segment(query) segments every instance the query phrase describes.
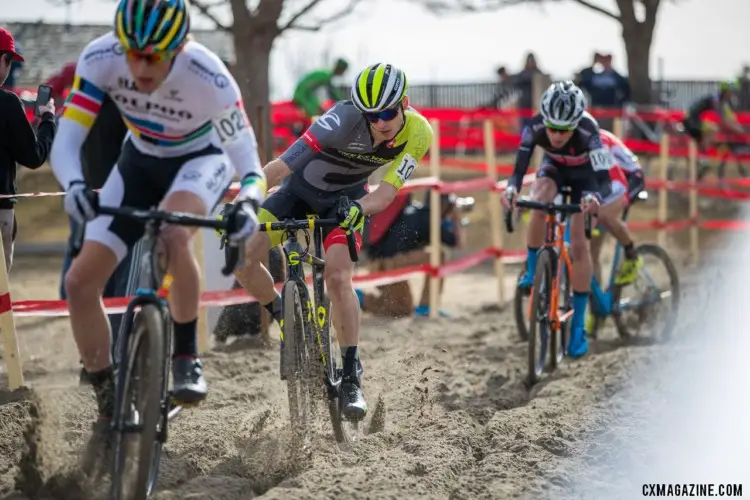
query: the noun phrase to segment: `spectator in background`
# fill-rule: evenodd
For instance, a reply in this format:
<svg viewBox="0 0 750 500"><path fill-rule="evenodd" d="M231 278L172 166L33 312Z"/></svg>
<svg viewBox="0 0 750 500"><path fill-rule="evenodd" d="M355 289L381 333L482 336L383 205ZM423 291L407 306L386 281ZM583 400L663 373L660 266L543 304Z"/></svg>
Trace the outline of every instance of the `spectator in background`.
<svg viewBox="0 0 750 500"><path fill-rule="evenodd" d="M6 79L2 87L10 91L15 92L16 82L20 74L24 64L24 60L12 59L10 70ZM15 51L18 55L22 57L23 51L20 46L16 44Z"/></svg>
<svg viewBox="0 0 750 500"><path fill-rule="evenodd" d="M750 65L746 65L742 67L742 72L738 79L738 98L737 109L744 111L750 110Z"/></svg>
<svg viewBox="0 0 750 500"><path fill-rule="evenodd" d="M523 128L530 122L533 115L534 106L533 83L535 75L543 74L538 67L534 53L528 53L526 57L524 69L512 78L514 88L519 92L519 99L517 104L519 109L530 114L524 116L521 121L521 128Z"/></svg>
<svg viewBox="0 0 750 500"><path fill-rule="evenodd" d="M36 170L46 162L54 137L56 129L54 121L54 101L39 106L40 120L36 134L28 120L21 99L14 93L7 90L0 90L0 162L0 195L16 195L16 177L17 163ZM14 212L15 198L0 198L0 235L2 239L6 269L9 273L12 264L13 246L17 228ZM0 27L0 84L4 83L10 73L13 61L24 62L23 57L16 52L14 40L10 32Z"/></svg>
<svg viewBox="0 0 750 500"><path fill-rule="evenodd" d="M504 101L513 94L512 84L512 80L505 66L502 66L497 69L497 74L498 78L496 90L492 101L487 104L486 107L491 108L501 108Z"/></svg>
<svg viewBox="0 0 750 500"><path fill-rule="evenodd" d="M630 100L631 91L628 79L619 74L612 66L612 54L594 54L594 65L581 71L579 85L589 96L590 107L594 109L622 109L623 105ZM597 118L601 127L608 130L612 130L613 117Z"/></svg>
<svg viewBox="0 0 750 500"><path fill-rule="evenodd" d="M344 98L333 85L332 79L345 73L348 67L348 62L342 59L338 59L332 69L322 69L313 71L305 75L298 83L294 91L293 97L293 101L298 108L303 111L308 118L321 115L324 111L317 93L319 89L325 87L331 100L338 101Z"/></svg>

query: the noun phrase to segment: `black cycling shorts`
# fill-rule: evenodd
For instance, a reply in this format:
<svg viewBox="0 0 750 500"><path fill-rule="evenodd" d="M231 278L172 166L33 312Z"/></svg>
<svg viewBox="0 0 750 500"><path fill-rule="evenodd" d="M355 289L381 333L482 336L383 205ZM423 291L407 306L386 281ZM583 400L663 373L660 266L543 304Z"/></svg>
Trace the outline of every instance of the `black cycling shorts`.
<svg viewBox="0 0 750 500"><path fill-rule="evenodd" d="M99 195L100 205L120 207L126 206L144 210L157 207L169 194L179 191L191 192L202 199L207 216L221 200L230 184L234 171L228 158L220 148L210 145L201 150L176 157L160 158L147 155L139 151L128 139L124 144L116 167L112 169ZM87 224L85 239L99 242L112 249L120 262L129 250L143 235L145 228L143 223L125 217L100 215Z"/></svg>
<svg viewBox="0 0 750 500"><path fill-rule="evenodd" d="M582 196L587 193L598 193L602 201L609 198L612 192L611 182L601 183L597 180L596 175L591 165L587 164L578 166L565 166L553 161L546 154L537 173L537 178L544 177L552 180L556 183L558 194L564 186L570 187L571 191L569 203L576 204L580 203Z"/></svg>

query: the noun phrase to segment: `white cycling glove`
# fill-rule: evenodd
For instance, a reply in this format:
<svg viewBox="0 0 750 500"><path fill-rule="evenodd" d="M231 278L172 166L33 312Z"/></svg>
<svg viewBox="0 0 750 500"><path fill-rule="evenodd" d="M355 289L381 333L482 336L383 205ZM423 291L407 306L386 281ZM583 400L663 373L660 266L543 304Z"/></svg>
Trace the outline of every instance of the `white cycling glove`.
<svg viewBox="0 0 750 500"><path fill-rule="evenodd" d="M244 222L239 231L229 234L228 238L230 242L236 243L252 236L257 230L259 222L257 218L256 213L265 197L266 191L266 178L262 175L252 173L247 175L240 181L240 189L238 194L233 203L239 205L237 210L242 212Z"/></svg>
<svg viewBox="0 0 750 500"><path fill-rule="evenodd" d="M238 231L228 234L228 240L232 243L237 244L254 235L258 228L259 222L255 213L248 201L239 201L239 203L235 217L242 217L244 220L243 224Z"/></svg>
<svg viewBox="0 0 750 500"><path fill-rule="evenodd" d="M85 182L80 180L70 182L64 200L64 209L75 221L81 224L96 218L97 214L90 198L90 191L88 190Z"/></svg>

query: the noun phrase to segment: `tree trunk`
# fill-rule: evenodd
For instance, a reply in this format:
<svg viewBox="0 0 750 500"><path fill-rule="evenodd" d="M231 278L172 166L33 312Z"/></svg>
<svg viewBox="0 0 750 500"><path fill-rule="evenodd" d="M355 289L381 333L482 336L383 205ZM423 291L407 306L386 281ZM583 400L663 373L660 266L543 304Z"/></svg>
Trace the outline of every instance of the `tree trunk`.
<svg viewBox="0 0 750 500"><path fill-rule="evenodd" d="M633 102L640 104L652 104L652 87L649 70L650 63L651 41L651 34L647 35L643 33L643 27L639 26L640 29L631 29L623 28L623 37L627 56L628 70L628 75L631 88Z"/></svg>
<svg viewBox="0 0 750 500"><path fill-rule="evenodd" d="M259 145L259 151L262 160L268 161L270 131L270 101L269 72L270 54L276 34L268 31L255 32L247 29L244 33L234 33L234 41L236 60L235 75L243 97L247 113L256 133ZM262 113L258 114L261 107Z"/></svg>

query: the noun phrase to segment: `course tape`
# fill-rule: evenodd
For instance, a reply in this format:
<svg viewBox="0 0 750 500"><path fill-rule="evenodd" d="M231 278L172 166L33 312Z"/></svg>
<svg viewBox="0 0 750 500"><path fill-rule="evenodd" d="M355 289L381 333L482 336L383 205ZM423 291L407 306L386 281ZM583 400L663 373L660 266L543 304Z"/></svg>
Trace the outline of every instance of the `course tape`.
<svg viewBox="0 0 750 500"><path fill-rule="evenodd" d="M382 286L404 281L418 276L435 274L441 277L456 273L478 264L495 255L500 255L502 260L506 263L516 263L525 261L526 251L504 252L498 252L493 249L486 249L449 263L439 269L437 273L433 273L429 265L420 265L373 273L355 275L353 281L355 286L364 288ZM15 317L28 317L43 316L62 317L70 315L65 300L27 300L12 303L12 307ZM226 291L206 291L201 294L200 307L219 307L256 302L256 299L248 295L244 288ZM132 297L103 298L105 309L108 314L114 314L123 313ZM284 283L279 283L275 286L280 290ZM308 284L312 283L308 276Z"/></svg>

